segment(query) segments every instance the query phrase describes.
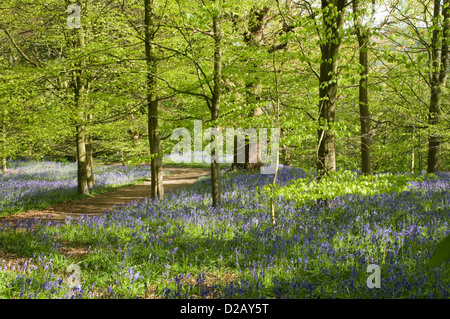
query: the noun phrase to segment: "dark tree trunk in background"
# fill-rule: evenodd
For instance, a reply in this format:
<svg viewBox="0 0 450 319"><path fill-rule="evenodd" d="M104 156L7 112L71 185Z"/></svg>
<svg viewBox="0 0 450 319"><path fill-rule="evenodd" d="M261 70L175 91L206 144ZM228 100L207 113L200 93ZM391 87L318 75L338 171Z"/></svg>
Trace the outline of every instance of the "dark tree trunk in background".
<svg viewBox="0 0 450 319"><path fill-rule="evenodd" d="M290 156L289 149L288 145L282 145L284 146L280 149L282 160L283 158L283 165L287 166L291 166L292 164ZM280 135L281 137L281 132Z"/></svg>
<svg viewBox="0 0 450 319"><path fill-rule="evenodd" d="M430 87L431 93L428 114L428 122L432 127L432 131L428 137L428 146L427 173L439 172L439 158L441 139L438 133L434 132L440 121L441 106L442 98L442 87L444 87L446 82L446 74L449 64L449 60L448 43L450 28L449 24L450 14L449 0L444 0L443 17L442 42L439 44L439 35L440 29L437 21L440 15L441 5L441 0L434 0L433 26L434 26L432 35L431 50L431 62L433 69L430 75Z"/></svg>
<svg viewBox="0 0 450 319"><path fill-rule="evenodd" d="M336 77L337 67L337 56L339 52L341 44L341 37L340 33L343 23L343 19L345 0L322 0L322 9L329 8L323 12L323 21L325 28L325 33L322 37L320 48L321 52L321 59L319 83L319 124L324 127L318 130L317 174L319 178L324 176L330 172L335 171L336 167L335 150L335 135L330 126L335 122L335 116L337 89L337 81ZM334 6L329 7L330 3Z"/></svg>
<svg viewBox="0 0 450 319"><path fill-rule="evenodd" d="M368 28L363 27L359 17L356 16L359 14L359 0L353 0L353 12L355 15L355 27L359 48L359 62L362 69L360 73L359 88L359 104L360 120L361 142L361 161L362 163L361 168L363 174L371 174L371 170L370 147L371 143L370 128L370 114L368 100L368 49L369 43Z"/></svg>
<svg viewBox="0 0 450 319"><path fill-rule="evenodd" d="M154 4L153 0L144 0L145 10L145 51L147 66L147 94L148 116L148 126L150 150L152 156L151 163L151 197L154 198L163 199L164 195L162 167L161 147L158 123L158 113L157 88L157 80L156 76L157 72L157 58L153 42L155 38L154 15Z"/></svg>

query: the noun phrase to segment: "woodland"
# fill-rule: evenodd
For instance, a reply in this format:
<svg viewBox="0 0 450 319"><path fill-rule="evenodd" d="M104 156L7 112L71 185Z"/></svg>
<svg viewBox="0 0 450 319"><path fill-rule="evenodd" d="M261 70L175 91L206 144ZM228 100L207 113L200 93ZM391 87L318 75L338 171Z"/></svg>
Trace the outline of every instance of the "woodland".
<svg viewBox="0 0 450 319"><path fill-rule="evenodd" d="M450 0L0 0L0 298L385 298L449 298L450 216L450 93L448 79L450 68ZM54 205L89 198L148 181L148 198L122 205L96 216L82 215L59 222L44 218L28 218L27 212L50 209ZM176 190L164 189L174 167L208 170L196 182ZM253 140L249 133L233 139L225 161L219 135L229 129L260 132L264 127L276 133ZM183 151L189 160L181 163L173 157L181 138L174 131L194 132L195 123L202 124L204 138L195 136ZM276 158L268 164L266 153L275 149ZM271 164L276 169L269 174L263 172Z"/></svg>

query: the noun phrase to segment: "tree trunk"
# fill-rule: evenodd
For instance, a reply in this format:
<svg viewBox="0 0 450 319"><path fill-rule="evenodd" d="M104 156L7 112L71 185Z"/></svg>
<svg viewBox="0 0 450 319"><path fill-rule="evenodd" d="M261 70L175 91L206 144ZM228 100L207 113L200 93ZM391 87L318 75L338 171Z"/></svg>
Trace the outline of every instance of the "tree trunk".
<svg viewBox="0 0 450 319"><path fill-rule="evenodd" d="M86 171L88 183L88 186L90 189L94 187L95 184L95 180L93 170L93 159L92 142L92 138L91 136L88 132L86 135Z"/></svg>
<svg viewBox="0 0 450 319"><path fill-rule="evenodd" d="M361 158L362 166L361 164L362 173L370 175L371 173L370 144L371 146L370 125L370 116L368 100L368 53L369 37L367 28L363 28L362 24L357 16L359 13L359 0L353 0L353 12L355 15L355 26L359 49L359 62L362 69L360 73L359 88L359 104L360 120L361 142Z"/></svg>
<svg viewBox="0 0 450 319"><path fill-rule="evenodd" d="M217 125L215 122L219 117L221 93L222 69L222 33L220 21L220 17L216 15L213 18L214 49L214 78L213 80L214 84L211 107L210 109L211 117L216 129L218 129ZM212 199L213 207L219 207L221 204L220 177L220 164L216 160L216 156L211 164ZM214 150L217 155L217 144Z"/></svg>
<svg viewBox="0 0 450 319"><path fill-rule="evenodd" d="M273 65L275 80L276 105L275 115L276 117L276 126L277 128L278 140L281 136L281 132L279 116L280 116L280 99L279 84L278 71L276 67L276 53L274 49L273 54ZM272 180L271 189L271 199L270 197L271 215L272 227L276 227L275 204L274 192L277 179L279 162L279 148L277 145L276 149L277 155L276 153L275 170L274 175ZM272 143L272 147L274 146Z"/></svg>
<svg viewBox="0 0 450 319"><path fill-rule="evenodd" d="M330 64L324 61L321 65L320 70L320 75L319 84L320 82L319 95L320 99L319 104L319 124L325 127L318 130L318 141L317 164L318 177L322 177L332 171L335 171L336 166L335 159L335 137L330 127L335 120L335 110L337 87L336 83L330 82L334 79L331 75L335 73L337 64L335 60ZM322 60L327 61L328 59L333 57L329 49L324 49L322 52Z"/></svg>
<svg viewBox="0 0 450 319"><path fill-rule="evenodd" d="M157 75L157 58L153 42L155 37L154 18L153 14L154 4L153 0L145 0L145 50L147 66L147 93L148 115L148 126L150 150L152 156L151 163L151 197L156 198L163 199L164 195L162 167L161 146L159 133L158 120L157 82L156 73Z"/></svg>
<svg viewBox="0 0 450 319"><path fill-rule="evenodd" d="M85 124L78 124L76 127L76 136L77 158L78 193L83 194L89 194L87 170L86 140L86 129ZM85 123L86 121L84 110L85 103L85 87L82 76L85 65L84 59L83 58L76 63L76 67L73 73L74 103L75 108L79 115L78 119L81 123ZM72 31L74 39L73 45L74 49L78 48L83 49L85 48L84 38L81 27Z"/></svg>
<svg viewBox="0 0 450 319"><path fill-rule="evenodd" d="M286 166L291 166L291 159L290 157L288 145L285 144L285 146L284 144L282 149L281 147L281 154L283 161L283 165ZM281 135L281 130L280 132L280 137Z"/></svg>
<svg viewBox="0 0 450 319"><path fill-rule="evenodd" d="M4 120L2 123L2 173L5 174L6 174L7 168L7 148L6 129L6 123Z"/></svg>
<svg viewBox="0 0 450 319"><path fill-rule="evenodd" d="M432 34L431 51L431 60L432 68L430 86L431 92L428 116L428 123L432 126L432 130L435 130L434 126L439 124L440 109L442 94L439 79L440 50L438 46L439 40L439 29L436 21L440 15L440 9L441 5L440 0L434 0L434 5L433 24L434 28ZM432 173L437 172L439 168L439 155L440 139L438 135L433 132L428 135L428 144L427 172Z"/></svg>
<svg viewBox="0 0 450 319"><path fill-rule="evenodd" d="M95 183L93 168L93 152L92 139L91 135L87 130L86 132L85 139L86 157L86 172L87 176L88 186L91 190L94 187ZM88 116L88 120L90 124L92 121L92 115L91 112Z"/></svg>
<svg viewBox="0 0 450 319"><path fill-rule="evenodd" d="M253 48L258 47L263 35L263 29L265 22L268 18L269 8L264 6L262 9L252 9L248 25L248 31L244 35L244 41L248 48ZM249 170L253 170L258 169L262 166L260 145L258 141L256 144L251 144L247 136L245 139L245 163L237 163L237 157L232 167ZM257 102L260 100L258 89L259 85L254 83L253 79L247 79L246 88L246 102L247 106ZM255 117L263 114L261 107L255 107L251 112L250 117ZM249 73L253 73L258 70L259 66L253 61L249 62L250 69ZM235 149L238 148L236 144Z"/></svg>
<svg viewBox="0 0 450 319"><path fill-rule="evenodd" d="M86 147L85 143L86 135L85 127L82 125L77 125L76 130L77 152L77 166L78 188L78 194L89 194L88 183L86 168Z"/></svg>
<svg viewBox="0 0 450 319"><path fill-rule="evenodd" d="M331 126L335 120L335 114L337 90L336 74L337 70L337 57L341 44L341 40L340 29L342 29L345 0L322 0L323 17L323 21L325 28L324 38L320 46L321 52L321 60L319 80L319 124L323 127L318 130L317 172L318 179L336 169L335 148L335 136ZM333 3L333 7L328 6Z"/></svg>
<svg viewBox="0 0 450 319"><path fill-rule="evenodd" d="M412 138L413 147L411 157L411 174L414 174L415 172L415 156L414 139L414 134Z"/></svg>
<svg viewBox="0 0 450 319"><path fill-rule="evenodd" d="M445 0L442 9L443 20L442 25L442 42L439 43L439 21L441 6L441 0L434 0L433 28L431 47L431 57L432 71L430 75L430 82L431 90L430 103L428 113L428 122L431 128L431 132L428 137L428 146L427 173L434 173L439 171L439 158L441 139L435 126L439 125L440 119L442 96L442 87L445 87L447 76L446 72L449 66L449 52L448 43L450 36L450 0Z"/></svg>
<svg viewBox="0 0 450 319"><path fill-rule="evenodd" d="M419 173L423 172L422 171L422 156L421 147L422 149L421 144L422 146L421 139L421 135L419 131L418 138L418 159L419 169Z"/></svg>

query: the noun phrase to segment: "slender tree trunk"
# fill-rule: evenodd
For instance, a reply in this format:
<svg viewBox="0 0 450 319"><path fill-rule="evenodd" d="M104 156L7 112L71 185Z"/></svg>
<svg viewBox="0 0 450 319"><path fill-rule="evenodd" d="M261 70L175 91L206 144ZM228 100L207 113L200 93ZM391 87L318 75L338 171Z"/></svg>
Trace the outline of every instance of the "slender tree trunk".
<svg viewBox="0 0 450 319"><path fill-rule="evenodd" d="M322 0L323 17L323 21L325 28L325 33L320 46L321 52L321 60L319 80L319 124L324 127L318 130L317 174L319 179L336 169L335 148L335 136L331 126L335 120L335 114L337 90L337 81L336 77L337 69L337 56L339 52L341 44L341 37L340 33L343 23L343 19L345 0ZM329 7L330 3L334 6Z"/></svg>
<svg viewBox="0 0 450 319"><path fill-rule="evenodd" d="M418 138L418 159L419 169L419 173L423 172L422 171L422 156L421 147L422 149L421 144L421 135L419 131Z"/></svg>
<svg viewBox="0 0 450 319"><path fill-rule="evenodd" d="M95 180L93 170L93 158L92 143L92 139L91 135L87 132L86 137L86 143L85 141L86 147L86 171L88 183L88 188L93 188L95 184Z"/></svg>
<svg viewBox="0 0 450 319"><path fill-rule="evenodd" d="M85 86L82 75L85 67L85 62L83 57L81 60L77 61L75 70L73 72L73 76L72 83L74 91L74 104L75 108L78 113L78 120L83 124L76 124L76 137L77 159L78 192L81 194L89 194L87 168L86 141L86 127L85 125L86 119L84 110L85 106ZM81 27L76 29L72 30L73 42L73 48L84 50L85 46L84 37Z"/></svg>
<svg viewBox="0 0 450 319"><path fill-rule="evenodd" d="M434 0L433 28L431 47L431 57L432 71L430 76L431 80L430 82L431 90L430 103L428 113L428 122L432 130L428 137L428 146L427 173L439 172L440 150L441 139L438 133L434 132L439 124L440 120L442 97L442 89L445 85L447 76L446 73L449 66L449 51L448 43L450 36L450 0L444 0L443 8L442 37L441 43L439 43L439 24L438 20L440 16L441 4L441 0Z"/></svg>
<svg viewBox="0 0 450 319"><path fill-rule="evenodd" d="M368 29L362 25L360 17L358 17L360 8L359 7L359 0L353 0L353 12L355 16L355 26L359 49L359 63L362 69L360 73L359 88L359 104L360 120L361 142L360 148L361 150L362 174L371 174L371 170L370 147L371 143L370 128L370 116L368 100L368 48L369 42Z"/></svg>
<svg viewBox="0 0 450 319"><path fill-rule="evenodd" d="M156 198L163 199L164 195L162 168L161 146L158 123L158 115L157 86L157 80L156 76L157 72L157 58L153 42L155 37L154 18L153 7L154 9L154 4L153 0L145 0L145 50L147 65L147 93L148 115L148 126L150 150L152 156L151 163L151 197Z"/></svg>
<svg viewBox="0 0 450 319"><path fill-rule="evenodd" d="M413 148L411 156L411 174L414 174L415 172L415 149Z"/></svg>
<svg viewBox="0 0 450 319"><path fill-rule="evenodd" d="M93 154L92 139L91 135L87 130L86 133L86 137L85 135L86 141L85 140L86 156L86 172L87 176L88 186L90 189L94 187L95 183L93 168ZM92 115L91 112L88 116L88 120L90 124L92 121Z"/></svg>
<svg viewBox="0 0 450 319"><path fill-rule="evenodd" d="M7 147L6 128L6 123L3 119L2 124L2 173L5 174L6 174L7 168Z"/></svg>
<svg viewBox="0 0 450 319"><path fill-rule="evenodd" d="M87 170L86 172L87 167L86 145L85 146L86 132L84 125L77 125L76 130L77 152L77 166L78 188L78 193L83 194L88 194L89 192L87 174Z"/></svg>
<svg viewBox="0 0 450 319"><path fill-rule="evenodd" d="M430 133L428 140L428 147L427 170L428 173L433 173L438 171L439 169L440 138L438 134L434 133ZM431 98L430 102L429 111L428 124L435 126L439 124L440 112L441 97L442 93L439 87L433 86L431 92Z"/></svg>
<svg viewBox="0 0 450 319"><path fill-rule="evenodd" d="M231 171L235 170L239 168L238 157L238 141L237 136L234 136L233 153L233 162L231 166Z"/></svg>
<svg viewBox="0 0 450 319"><path fill-rule="evenodd" d="M275 227L276 225L275 205L274 198L275 185L276 185L278 171L279 159L279 154L277 154L276 161L275 166L276 164L275 171L272 181L271 188L271 196L270 200L271 214L272 227Z"/></svg>
<svg viewBox="0 0 450 319"><path fill-rule="evenodd" d="M211 118L214 123L219 117L221 93L222 69L222 30L219 16L214 16L213 19L214 47L214 78L213 80L214 84L212 100L210 112L211 112ZM212 194L213 207L219 207L221 204L220 175L220 163L216 162L215 157L211 164L211 172ZM217 155L217 147L214 148ZM217 125L214 124L216 129L218 129Z"/></svg>
<svg viewBox="0 0 450 319"><path fill-rule="evenodd" d="M276 116L276 124L278 132L278 136L281 137L281 133L279 117L280 113L280 103L279 84L278 71L276 67L276 53L274 49L273 54L273 64L275 79L276 103L275 118ZM279 162L279 147L277 147L277 150L275 166L275 170L271 186L271 200L270 198L271 213L272 227L276 226L275 206L274 197L274 192L277 179L278 170ZM273 143L272 146L273 148Z"/></svg>
<svg viewBox="0 0 450 319"><path fill-rule="evenodd" d="M432 50L431 55L431 62L433 69L431 75L431 79L430 83L431 87L431 92L428 116L428 123L432 126L439 124L440 110L442 95L439 79L440 50L438 45L439 41L439 29L437 26L437 20L440 15L440 9L441 5L440 0L434 0L434 9L433 22L434 29L432 33L432 39L431 46ZM428 135L428 147L427 170L428 173L433 173L438 171L439 167L439 158L440 138L435 132Z"/></svg>

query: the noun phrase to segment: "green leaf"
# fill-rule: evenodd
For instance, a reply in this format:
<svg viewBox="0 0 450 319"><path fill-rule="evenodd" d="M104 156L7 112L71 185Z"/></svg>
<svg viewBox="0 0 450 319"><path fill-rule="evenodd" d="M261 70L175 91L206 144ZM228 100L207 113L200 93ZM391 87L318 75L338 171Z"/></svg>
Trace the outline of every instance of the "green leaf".
<svg viewBox="0 0 450 319"><path fill-rule="evenodd" d="M437 266L444 262L449 260L450 258L450 235L449 235L441 241L437 246L433 254L427 263L427 267L432 268Z"/></svg>

